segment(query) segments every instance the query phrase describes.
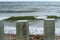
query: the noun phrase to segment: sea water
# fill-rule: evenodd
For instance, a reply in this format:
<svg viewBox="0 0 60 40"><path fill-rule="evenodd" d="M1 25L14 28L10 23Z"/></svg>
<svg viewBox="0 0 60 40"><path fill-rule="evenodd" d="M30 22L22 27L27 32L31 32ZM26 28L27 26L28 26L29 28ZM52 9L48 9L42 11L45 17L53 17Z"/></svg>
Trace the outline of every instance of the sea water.
<svg viewBox="0 0 60 40"><path fill-rule="evenodd" d="M0 18L8 17L15 16L52 16L50 15L55 16L60 16L60 2L0 2ZM43 33L43 29L42 28L44 28L44 24L43 20L37 20L33 21L30 21L29 26L35 28L35 30L33 30L31 27L31 30L29 29L32 34L34 31L35 34L40 34L41 33L42 34ZM5 29L4 28L5 32L6 33L10 33L8 32L13 31L11 33L15 32L13 33L15 33L16 29L15 26L16 28L16 21L4 21L4 25ZM55 29L57 34L59 35L60 33L59 29L60 31L59 27L60 29L60 19L56 19L55 24L55 28L57 29ZM39 31L40 29L37 28L41 28L41 30L42 31ZM11 11L13 12L8 12ZM9 27L9 31L8 29ZM33 31L31 31L32 29ZM20 12L19 13L19 11L20 11ZM21 13L21 11L22 11L22 12ZM28 11L29 11L29 12L28 13ZM34 12L31 12L32 11ZM39 33L38 33L38 32L39 32Z"/></svg>

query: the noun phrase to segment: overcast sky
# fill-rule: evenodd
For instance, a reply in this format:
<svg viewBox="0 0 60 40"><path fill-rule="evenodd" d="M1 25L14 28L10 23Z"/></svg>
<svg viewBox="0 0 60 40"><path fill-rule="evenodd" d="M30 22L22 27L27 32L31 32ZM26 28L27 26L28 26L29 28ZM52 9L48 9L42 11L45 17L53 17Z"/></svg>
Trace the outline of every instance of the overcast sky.
<svg viewBox="0 0 60 40"><path fill-rule="evenodd" d="M0 0L1 1L60 1L60 0Z"/></svg>

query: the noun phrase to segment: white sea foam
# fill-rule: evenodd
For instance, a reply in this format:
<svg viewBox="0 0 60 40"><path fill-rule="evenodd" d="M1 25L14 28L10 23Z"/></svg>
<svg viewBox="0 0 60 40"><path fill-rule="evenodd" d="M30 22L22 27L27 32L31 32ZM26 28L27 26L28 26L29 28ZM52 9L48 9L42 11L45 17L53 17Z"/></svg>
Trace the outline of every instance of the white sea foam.
<svg viewBox="0 0 60 40"><path fill-rule="evenodd" d="M42 27L29 27L29 34L38 35L44 35L44 28ZM6 34L16 34L16 27L5 27L4 29ZM60 29L59 28L55 28L55 35L60 36Z"/></svg>

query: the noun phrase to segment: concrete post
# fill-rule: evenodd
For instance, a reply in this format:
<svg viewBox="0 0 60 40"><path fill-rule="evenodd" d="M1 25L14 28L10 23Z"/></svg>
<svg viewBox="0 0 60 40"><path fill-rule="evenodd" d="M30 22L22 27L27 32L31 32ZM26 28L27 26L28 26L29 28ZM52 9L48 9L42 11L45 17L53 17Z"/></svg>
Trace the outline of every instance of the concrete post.
<svg viewBox="0 0 60 40"><path fill-rule="evenodd" d="M0 22L0 40L4 40L4 23L1 19Z"/></svg>
<svg viewBox="0 0 60 40"><path fill-rule="evenodd" d="M55 19L45 19L44 22L44 40L55 40Z"/></svg>
<svg viewBox="0 0 60 40"><path fill-rule="evenodd" d="M17 36L17 40L29 40L29 24L27 20L19 20L18 22L17 20L16 26Z"/></svg>

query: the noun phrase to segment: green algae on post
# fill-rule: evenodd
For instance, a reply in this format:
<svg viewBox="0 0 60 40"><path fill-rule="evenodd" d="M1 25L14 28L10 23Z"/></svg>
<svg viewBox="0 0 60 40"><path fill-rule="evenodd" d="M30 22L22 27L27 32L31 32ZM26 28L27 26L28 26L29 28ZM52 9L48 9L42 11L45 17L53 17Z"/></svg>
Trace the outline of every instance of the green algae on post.
<svg viewBox="0 0 60 40"><path fill-rule="evenodd" d="M13 16L7 19L4 20L33 20L37 19L33 16L21 16L15 17Z"/></svg>

